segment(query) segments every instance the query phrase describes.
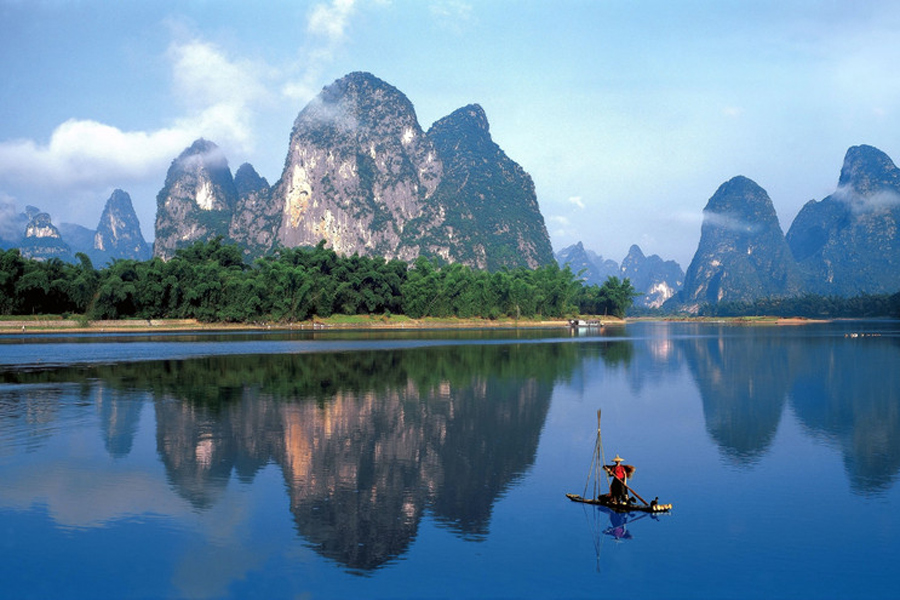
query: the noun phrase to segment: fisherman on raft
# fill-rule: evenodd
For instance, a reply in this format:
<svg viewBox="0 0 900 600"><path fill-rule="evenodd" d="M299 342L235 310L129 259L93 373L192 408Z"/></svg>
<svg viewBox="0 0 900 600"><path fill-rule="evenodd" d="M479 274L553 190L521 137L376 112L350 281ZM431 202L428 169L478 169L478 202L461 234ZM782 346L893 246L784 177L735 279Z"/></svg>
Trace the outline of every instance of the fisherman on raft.
<svg viewBox="0 0 900 600"><path fill-rule="evenodd" d="M615 502L621 504L629 504L628 492L627 481L629 477L633 476L636 468L632 465L623 465L623 459L617 455L613 460L614 465L604 465L603 468L613 478L610 482L610 498Z"/></svg>

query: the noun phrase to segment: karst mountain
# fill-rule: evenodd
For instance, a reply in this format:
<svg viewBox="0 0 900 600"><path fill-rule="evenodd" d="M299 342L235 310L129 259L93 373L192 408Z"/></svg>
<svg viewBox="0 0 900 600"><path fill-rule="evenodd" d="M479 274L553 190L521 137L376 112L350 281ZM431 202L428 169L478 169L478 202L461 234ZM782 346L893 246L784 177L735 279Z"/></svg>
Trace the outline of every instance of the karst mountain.
<svg viewBox="0 0 900 600"><path fill-rule="evenodd" d="M218 235L241 245L248 256L259 256L279 247L313 246L324 240L327 246L344 255L357 254L414 261L419 255L490 270L523 266L533 268L553 262L553 253L531 177L492 140L485 111L473 103L436 122L426 133L419 124L411 101L396 88L368 73L351 73L326 87L299 114L294 123L282 176L272 187L248 165L241 166L234 178L218 146L200 139L173 161L157 201L155 256L170 258L178 248Z"/></svg>

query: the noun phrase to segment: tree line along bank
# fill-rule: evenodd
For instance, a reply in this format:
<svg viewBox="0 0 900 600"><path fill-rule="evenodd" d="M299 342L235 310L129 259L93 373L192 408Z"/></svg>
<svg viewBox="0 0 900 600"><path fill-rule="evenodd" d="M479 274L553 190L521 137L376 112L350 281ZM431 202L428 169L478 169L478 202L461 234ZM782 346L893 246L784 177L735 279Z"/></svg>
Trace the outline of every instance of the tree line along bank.
<svg viewBox="0 0 900 600"><path fill-rule="evenodd" d="M511 318L564 318L578 314L624 316L638 294L627 279L610 278L602 286L584 285L570 269L551 265L535 269L519 268L494 272L480 271L457 263L443 265L423 257L413 263L354 255L342 257L321 242L316 247L281 249L248 265L238 246L225 244L218 238L179 249L171 260L152 259L147 261L119 259L97 270L86 255L79 253L75 264L55 259L37 261L23 258L17 249L0 251L0 315L58 314L83 315L89 320L134 318L149 319L197 319L204 322L294 322L336 314L405 315L409 317Z"/></svg>

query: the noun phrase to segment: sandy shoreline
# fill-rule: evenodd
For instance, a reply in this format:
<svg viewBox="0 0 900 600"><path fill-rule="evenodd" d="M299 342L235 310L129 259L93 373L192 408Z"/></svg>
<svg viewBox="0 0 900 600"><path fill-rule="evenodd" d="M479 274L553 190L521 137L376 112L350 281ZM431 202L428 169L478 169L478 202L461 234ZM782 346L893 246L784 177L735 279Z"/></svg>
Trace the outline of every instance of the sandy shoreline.
<svg viewBox="0 0 900 600"><path fill-rule="evenodd" d="M203 323L194 319L143 319L89 321L70 319L20 319L0 320L0 335L31 333L114 333L127 332L140 333L244 331L292 331L334 329L441 329L524 328L568 328L568 320L523 320L435 319L384 318L380 317L335 318L289 323ZM623 321L611 320L603 324L623 324Z"/></svg>
<svg viewBox="0 0 900 600"><path fill-rule="evenodd" d="M352 317L338 316L329 318L290 323L272 322L244 323L203 323L194 319L135 319L90 321L49 317L0 319L0 335L10 335L26 333L120 333L124 332L141 333L251 331L277 331L339 329L477 329L500 328L568 328L568 320L560 319L543 320L515 319L488 320L484 319L411 319L401 316L358 316ZM604 326L621 326L629 322L652 321L711 323L742 325L761 325L796 326L830 321L817 319L768 317L707 318L700 317L672 318L638 318L622 320L605 316L583 318L600 320Z"/></svg>

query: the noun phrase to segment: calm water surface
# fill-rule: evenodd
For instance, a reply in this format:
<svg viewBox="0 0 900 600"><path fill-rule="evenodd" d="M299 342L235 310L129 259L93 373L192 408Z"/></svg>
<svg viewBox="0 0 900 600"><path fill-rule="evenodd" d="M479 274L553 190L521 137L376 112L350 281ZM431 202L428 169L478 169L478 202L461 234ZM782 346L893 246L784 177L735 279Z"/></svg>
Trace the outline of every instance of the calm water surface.
<svg viewBox="0 0 900 600"><path fill-rule="evenodd" d="M572 335L564 330L521 331L298 333L222 335L4 336L0 340L0 595L13 598L432 597L587 598L611 593L627 598L874 598L896 595L900 496L900 324L893 322L841 322L790 327L751 327L680 323L635 323L593 334ZM671 515L618 517L565 499L565 492L583 493L594 447L597 409L601 409L605 458L619 454L638 469L632 484L642 497L676 505Z"/></svg>

